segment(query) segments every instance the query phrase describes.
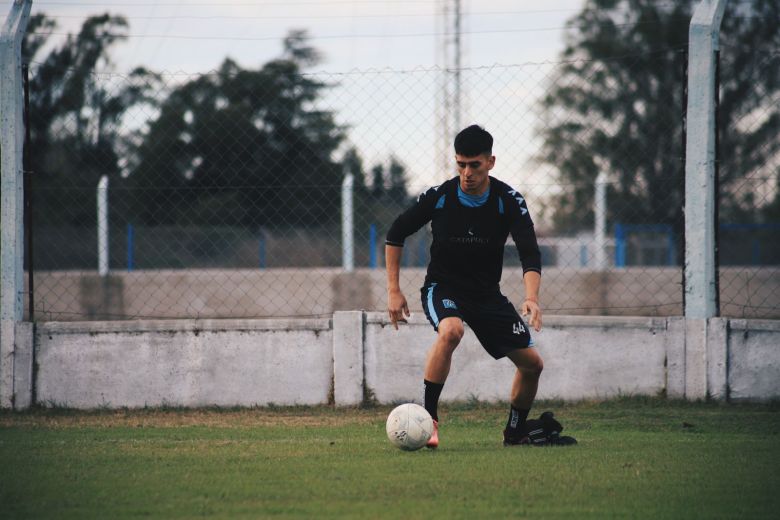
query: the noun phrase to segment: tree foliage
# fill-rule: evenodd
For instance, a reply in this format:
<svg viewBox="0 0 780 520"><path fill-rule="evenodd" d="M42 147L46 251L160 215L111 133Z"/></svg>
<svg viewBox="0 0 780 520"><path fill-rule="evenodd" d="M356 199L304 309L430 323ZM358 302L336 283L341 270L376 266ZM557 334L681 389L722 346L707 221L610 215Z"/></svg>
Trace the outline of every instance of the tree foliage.
<svg viewBox="0 0 780 520"><path fill-rule="evenodd" d="M643 0L588 0L582 11L570 21L562 62L543 102L545 121L552 122L541 130L544 138L541 160L556 166L564 190L553 201L554 223L560 231L574 231L592 226L594 181L600 170L609 174L611 182L608 190L609 222L670 224L679 228L682 222L684 165L683 126L686 47L694 1L658 2ZM760 168L777 164L778 143L777 127L780 108L774 101L778 92L778 60L762 59L761 53L780 47L780 5L773 0L729 3L722 27L723 59L720 110L720 154L730 157L729 168L721 168L721 214L735 214L743 204L731 196L738 180ZM761 123L746 127L744 120L759 111Z"/></svg>
<svg viewBox="0 0 780 520"><path fill-rule="evenodd" d="M151 124L128 180L145 195L139 201L137 215L146 224L173 223L206 223L264 225L285 219L288 225L314 225L337 209L343 168L333 157L344 137L343 129L337 125L331 112L316 108L316 101L327 85L303 73L302 67L316 63L317 51L306 46L303 33L294 33L286 38L283 55L255 70L246 70L227 58L215 73L198 76L175 87L161 105L159 115Z"/></svg>
<svg viewBox="0 0 780 520"><path fill-rule="evenodd" d="M33 173L36 202L35 219L42 223L81 225L93 224L95 220L94 191L100 176L108 175L117 179L120 171L120 154L128 145L122 119L130 108L142 103L152 103L157 76L142 68L135 69L113 88L105 83L96 72L98 68L110 69L109 51L115 44L124 40L128 22L122 17L107 14L88 18L77 35L69 35L63 43L47 51L50 31L56 28L56 22L41 13L31 17L23 44L23 58L35 72L30 74L29 97L30 154L28 167Z"/></svg>
<svg viewBox="0 0 780 520"><path fill-rule="evenodd" d="M128 74L114 74L109 52L127 37L128 23L123 17L106 14L87 18L77 35L69 35L61 45L52 45L48 38L57 23L41 13L31 18L23 49L25 60L32 64L30 87L31 165L34 172L35 218L41 224L95 226L95 189L101 175L110 175L112 221L151 225L220 225L252 227L314 227L333 222L340 209L340 186L347 170L355 174L358 200L370 203L359 150L344 147L347 128L336 124L334 112L320 108L323 93L332 86L304 70L319 63L322 55L309 44L305 31L293 30L283 39L281 55L252 70L226 58L214 73L189 76L161 75L139 67ZM388 195L381 197L383 203L398 202L405 196L404 167L393 160L388 175Z"/></svg>

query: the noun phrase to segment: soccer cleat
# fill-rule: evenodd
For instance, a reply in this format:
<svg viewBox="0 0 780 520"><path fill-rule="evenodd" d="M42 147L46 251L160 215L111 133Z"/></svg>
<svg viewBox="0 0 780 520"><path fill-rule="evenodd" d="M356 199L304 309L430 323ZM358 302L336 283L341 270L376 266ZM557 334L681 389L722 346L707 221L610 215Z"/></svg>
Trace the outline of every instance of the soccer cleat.
<svg viewBox="0 0 780 520"><path fill-rule="evenodd" d="M576 439L570 436L561 436L556 433L556 434L550 436L548 443L545 445L552 446L561 446L576 445L577 443Z"/></svg>
<svg viewBox="0 0 780 520"><path fill-rule="evenodd" d="M437 448L439 444L438 431L438 421L433 420L433 431L431 436L426 445L427 448L433 449Z"/></svg>
<svg viewBox="0 0 780 520"><path fill-rule="evenodd" d="M561 436L556 432L552 432L549 436L543 437L533 435L532 431L530 435L523 435L516 437L509 436L505 429L503 445L506 447L519 446L536 446L540 447L549 446L565 446L578 444L576 439L570 436Z"/></svg>
<svg viewBox="0 0 780 520"><path fill-rule="evenodd" d="M523 435L515 437L508 435L507 430L504 430L504 438L503 443L504 447L519 446L529 446L532 444L530 439L527 435Z"/></svg>

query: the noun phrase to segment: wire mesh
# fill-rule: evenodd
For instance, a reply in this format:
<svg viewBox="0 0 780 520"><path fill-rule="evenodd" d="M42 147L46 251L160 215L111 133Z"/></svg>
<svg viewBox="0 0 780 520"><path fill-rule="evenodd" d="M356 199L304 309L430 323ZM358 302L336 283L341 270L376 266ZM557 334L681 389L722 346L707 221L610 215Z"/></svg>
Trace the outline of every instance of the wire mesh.
<svg viewBox="0 0 780 520"><path fill-rule="evenodd" d="M441 169L440 142L452 142L437 115L442 68L301 73L283 59L253 71L228 62L211 74L88 74L79 91L60 93L55 107L45 66L32 66L31 93L34 309L37 320L314 316L348 309L385 310L384 235L395 217L423 191L455 175L455 165ZM492 173L525 195L543 254L542 308L551 314L682 315L684 55L680 47L598 61L580 60L460 69L464 90L463 123L480 123L494 135L497 164ZM749 317L780 317L778 229L756 218L730 219L721 212L721 299L724 313ZM777 152L745 169L750 157L724 152L721 173L733 170L734 182L721 184L726 193L751 197L756 209L777 204ZM401 284L413 310L421 310L416 295L424 277L431 237L427 226L405 242ZM354 271L343 267L342 182L349 173L354 177ZM97 183L108 176L108 276L98 274ZM511 240L506 249L502 289L516 303L522 293L522 270ZM755 122L736 120L732 125L743 139L769 114L758 111ZM598 173L606 174L606 207L601 207L595 193ZM597 241L597 212L606 215L605 240ZM730 224L758 225L746 233Z"/></svg>
<svg viewBox="0 0 780 520"><path fill-rule="evenodd" d="M780 291L776 285L780 275L780 198L777 193L780 176L780 94L775 88L780 77L780 53L770 49L748 50L726 39L721 52L719 132L720 161L718 170L720 189L718 226L719 234L718 244L720 307L722 316L745 318L780 318ZM763 78L771 78L767 84Z"/></svg>

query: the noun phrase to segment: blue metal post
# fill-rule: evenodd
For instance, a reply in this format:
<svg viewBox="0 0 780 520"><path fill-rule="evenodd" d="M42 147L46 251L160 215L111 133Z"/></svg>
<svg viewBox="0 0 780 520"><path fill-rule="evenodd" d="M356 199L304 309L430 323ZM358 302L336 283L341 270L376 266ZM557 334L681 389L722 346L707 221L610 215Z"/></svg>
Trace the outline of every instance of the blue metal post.
<svg viewBox="0 0 780 520"><path fill-rule="evenodd" d="M369 233L369 266L372 270L377 268L377 232L375 224L370 224Z"/></svg>
<svg viewBox="0 0 780 520"><path fill-rule="evenodd" d="M426 251L426 241L424 236L420 236L418 242L418 267L425 267L427 258Z"/></svg>
<svg viewBox="0 0 780 520"><path fill-rule="evenodd" d="M258 252L259 268L263 270L266 266L266 243L265 234L261 232L258 242Z"/></svg>
<svg viewBox="0 0 780 520"><path fill-rule="evenodd" d="M127 223L127 271L130 272L134 270L134 227L131 223Z"/></svg>
<svg viewBox="0 0 780 520"><path fill-rule="evenodd" d="M752 258L751 265L760 265L760 252L761 248L759 239L753 238L751 242L752 242L751 253Z"/></svg>
<svg viewBox="0 0 780 520"><path fill-rule="evenodd" d="M667 255L667 265L671 266L675 265L676 261L676 249L674 232L672 226L668 226L667 231L667 246L668 250Z"/></svg>
<svg viewBox="0 0 780 520"><path fill-rule="evenodd" d="M615 267L625 267L626 263L626 243L625 230L622 224L617 223L615 226Z"/></svg>

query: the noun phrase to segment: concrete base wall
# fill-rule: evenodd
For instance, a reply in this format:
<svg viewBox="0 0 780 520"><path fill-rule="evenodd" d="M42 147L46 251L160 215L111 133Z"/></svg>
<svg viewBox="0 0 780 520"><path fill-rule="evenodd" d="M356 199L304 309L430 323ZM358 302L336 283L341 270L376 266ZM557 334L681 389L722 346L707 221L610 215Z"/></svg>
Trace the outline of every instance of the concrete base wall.
<svg viewBox="0 0 780 520"><path fill-rule="evenodd" d="M202 320L121 321L20 324L12 359L12 380L2 381L0 387L13 393L13 406L22 409L32 404L80 408L165 406L243 406L331 404L353 406L370 397L381 403L421 401L423 364L435 334L419 311L396 332L383 313L337 312L330 319ZM696 399L708 396L718 399L760 401L780 398L780 321L712 319L702 326L678 318L547 316L544 330L533 337L545 361L538 397L571 400L608 398L623 395L659 395ZM507 400L514 369L508 360L493 361L483 350L469 329L455 354L452 370L442 395L443 400Z"/></svg>
<svg viewBox="0 0 780 520"><path fill-rule="evenodd" d="M620 395L657 395L666 388L665 361L667 346L675 343L668 333L666 319L644 318L602 318L557 316L547 318L545 328L540 333L533 333L534 341L544 360L545 366L538 393L539 398L559 398L569 400L609 398ZM423 367L428 348L435 339L435 333L422 314L417 312L397 333L387 324L383 313L368 313L365 340L366 384L380 402L391 402L422 398ZM515 369L511 361L504 359L496 361L484 351L471 330L467 327L465 336L454 355L451 372L442 394L443 400L461 400L476 399L488 401L507 400Z"/></svg>
<svg viewBox="0 0 780 520"><path fill-rule="evenodd" d="M231 320L50 323L39 325L36 332L36 402L43 405L79 408L165 406L247 406L277 404L292 405L310 405L327 403L332 390L332 335L331 320L311 320L237 321Z"/></svg>
<svg viewBox="0 0 780 520"><path fill-rule="evenodd" d="M780 322L767 320L730 320L727 358L728 382L728 399L735 401L746 401L776 399L780 398Z"/></svg>

